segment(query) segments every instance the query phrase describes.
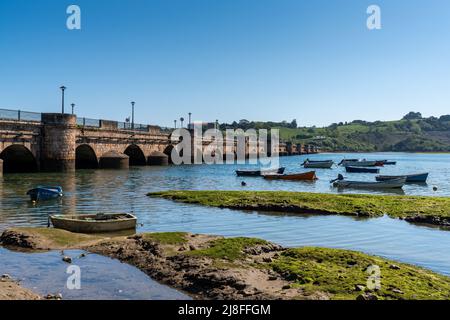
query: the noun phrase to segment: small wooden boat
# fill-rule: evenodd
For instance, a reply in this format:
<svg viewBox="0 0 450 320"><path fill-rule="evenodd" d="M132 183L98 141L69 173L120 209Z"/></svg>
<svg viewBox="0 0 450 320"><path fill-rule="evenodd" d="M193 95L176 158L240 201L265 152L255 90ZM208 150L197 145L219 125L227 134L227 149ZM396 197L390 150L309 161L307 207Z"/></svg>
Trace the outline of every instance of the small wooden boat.
<svg viewBox="0 0 450 320"><path fill-rule="evenodd" d="M34 201L43 201L58 198L63 196L63 192L62 187L58 186L40 186L30 190L25 194L29 195L31 200Z"/></svg>
<svg viewBox="0 0 450 320"><path fill-rule="evenodd" d="M367 167L361 167L345 166L346 172L353 173L379 173L380 171L380 169L379 168Z"/></svg>
<svg viewBox="0 0 450 320"><path fill-rule="evenodd" d="M48 217L55 228L62 229L72 232L79 233L102 233L136 229L137 219L134 215L126 213L118 214L105 214L99 213L101 214L71 215L53 215Z"/></svg>
<svg viewBox="0 0 450 320"><path fill-rule="evenodd" d="M406 178L402 178L396 179L380 182L375 182L355 181L345 180L340 174L337 179L330 181L334 187L339 188L344 188L367 189L399 189L403 187L406 182Z"/></svg>
<svg viewBox="0 0 450 320"><path fill-rule="evenodd" d="M264 175L264 178L270 180L282 180L303 181L314 181L318 179L314 170L310 172L294 174L278 174Z"/></svg>
<svg viewBox="0 0 450 320"><path fill-rule="evenodd" d="M332 160L320 161L312 161L308 159L306 159L302 165L305 167L303 168L322 168L329 169L333 166L334 162Z"/></svg>
<svg viewBox="0 0 450 320"><path fill-rule="evenodd" d="M257 170L236 170L236 171L237 176L252 176L257 177L255 176L260 176L268 174L283 174L285 170L284 166L280 168L274 169L261 170L263 169Z"/></svg>
<svg viewBox="0 0 450 320"><path fill-rule="evenodd" d="M381 175L376 177L377 182L378 181L389 181L394 179L405 178L406 178L406 183L426 183L427 179L428 179L429 173L418 173L420 174L415 174L400 176L393 176Z"/></svg>

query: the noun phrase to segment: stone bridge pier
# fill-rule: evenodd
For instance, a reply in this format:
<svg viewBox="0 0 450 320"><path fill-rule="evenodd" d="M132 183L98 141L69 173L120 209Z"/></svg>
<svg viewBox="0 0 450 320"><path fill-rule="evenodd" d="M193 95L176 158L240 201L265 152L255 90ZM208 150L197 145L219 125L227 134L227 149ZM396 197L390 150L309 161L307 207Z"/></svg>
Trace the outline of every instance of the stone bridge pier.
<svg viewBox="0 0 450 320"><path fill-rule="evenodd" d="M41 170L46 171L75 171L76 155L76 139L77 133L76 116L68 114L42 114L41 145Z"/></svg>

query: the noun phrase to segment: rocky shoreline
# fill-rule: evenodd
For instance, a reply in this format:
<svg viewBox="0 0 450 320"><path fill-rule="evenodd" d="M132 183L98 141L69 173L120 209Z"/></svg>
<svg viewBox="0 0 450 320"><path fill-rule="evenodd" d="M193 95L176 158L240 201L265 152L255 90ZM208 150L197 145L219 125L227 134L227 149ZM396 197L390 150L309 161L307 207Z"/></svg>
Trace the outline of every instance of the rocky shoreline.
<svg viewBox="0 0 450 320"><path fill-rule="evenodd" d="M250 238L225 238L217 236L192 234L180 232L170 233L151 233L139 234L128 237L104 237L76 234L56 229L32 228L8 229L0 236L0 244L12 249L49 250L80 249L114 258L138 268L159 282L180 290L197 299L234 299L238 300L285 299L304 299L317 300L340 299L360 299L364 300L387 299L450 299L450 278L416 267L351 251L320 248L285 248L263 240ZM380 268L382 283L380 288L369 288L367 270L374 265Z"/></svg>

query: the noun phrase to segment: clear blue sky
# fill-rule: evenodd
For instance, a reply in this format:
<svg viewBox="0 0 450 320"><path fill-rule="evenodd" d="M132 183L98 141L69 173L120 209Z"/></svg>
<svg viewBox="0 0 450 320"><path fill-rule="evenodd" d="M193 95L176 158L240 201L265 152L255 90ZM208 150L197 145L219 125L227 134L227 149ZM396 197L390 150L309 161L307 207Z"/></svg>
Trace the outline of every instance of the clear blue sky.
<svg viewBox="0 0 450 320"><path fill-rule="evenodd" d="M129 101L136 100L136 121L170 126L174 119L192 112L195 120L228 122L241 119L279 121L297 119L299 125L327 125L333 122L357 119L372 120L398 119L410 110L419 111L426 115L450 114L450 1L446 0L313 0L138 0L0 0L0 107L36 111L60 111L59 85L67 85L67 103L76 102L78 116L122 120L130 114ZM82 31L66 30L66 7L71 4L80 5L82 12ZM382 30L370 31L366 28L366 8L375 3L382 8Z"/></svg>

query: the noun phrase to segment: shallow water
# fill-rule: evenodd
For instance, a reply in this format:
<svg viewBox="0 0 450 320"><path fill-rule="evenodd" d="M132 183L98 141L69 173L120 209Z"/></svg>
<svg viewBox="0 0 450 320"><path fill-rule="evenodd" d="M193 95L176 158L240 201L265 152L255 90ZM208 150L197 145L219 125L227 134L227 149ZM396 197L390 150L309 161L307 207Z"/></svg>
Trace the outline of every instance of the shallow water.
<svg viewBox="0 0 450 320"><path fill-rule="evenodd" d="M288 246L324 246L357 250L423 266L450 275L450 231L414 225L385 217L365 220L335 216L292 216L225 210L182 204L147 197L146 192L173 189L191 189L198 190L215 189L242 190L241 180L248 182L244 190L281 190L319 192L339 192L329 187L328 181L345 170L341 168L317 170L319 181L313 183L305 182L267 181L260 178L237 178L234 173L235 169L252 166L232 165L195 165L189 166L155 167L138 167L122 171L96 170L79 171L74 174L19 174L5 175L0 186L0 230L9 226L46 226L48 214L65 213L119 212L134 212L143 226L138 231L188 231L202 233L210 233L228 236L251 236L263 238ZM405 187L404 194L435 196L450 196L450 154L384 154L325 154L310 156L315 159L333 159L338 162L343 158L387 159L398 161L397 165L383 167L381 174L403 174L430 171L429 185L409 185ZM61 184L66 194L62 200L32 205L25 195L26 190L40 184ZM287 167L287 172L306 171L299 166L307 156L281 157L281 164ZM375 174L345 174L348 178L373 181ZM437 186L438 190L434 192L432 186ZM357 190L344 192L361 193Z"/></svg>
<svg viewBox="0 0 450 320"><path fill-rule="evenodd" d="M158 300L162 299L167 300L190 299L190 297L180 292L158 283L139 270L133 267L110 258L77 250L65 250L64 255L71 257L74 265L79 266L81 271L80 275L81 283L80 289L68 289L67 284L68 277L73 273L66 273L69 264L63 262L61 252L55 251L40 253L32 253L14 252L0 247L0 274L9 274L24 287L28 288L41 295L61 293L66 300L74 299L79 300L85 299L90 300L100 299L105 300ZM83 253L87 255L83 258L79 257Z"/></svg>

